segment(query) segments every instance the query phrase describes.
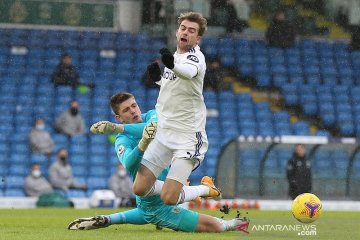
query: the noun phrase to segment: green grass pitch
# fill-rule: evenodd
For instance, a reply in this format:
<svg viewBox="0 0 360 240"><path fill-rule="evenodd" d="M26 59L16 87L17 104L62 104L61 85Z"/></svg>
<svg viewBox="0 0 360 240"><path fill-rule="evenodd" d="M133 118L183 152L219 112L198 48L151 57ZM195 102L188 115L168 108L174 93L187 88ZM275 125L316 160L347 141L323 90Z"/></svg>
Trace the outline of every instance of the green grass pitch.
<svg viewBox="0 0 360 240"><path fill-rule="evenodd" d="M212 239L220 240L225 239L321 239L360 239L360 212L331 212L323 211L322 217L313 224L316 226L316 235L306 236L299 236L297 231L291 230L288 226L300 225L301 227L306 225L298 222L293 218L290 211L240 210L241 214L250 218L251 221L249 229L250 233L246 234L242 232L208 233L188 233L176 232L168 229L158 230L152 225L144 225L140 226L130 225L114 225L107 228L89 231L70 231L66 228L69 222L77 218L112 213L126 209L64 209L53 208L49 209L0 209L0 240L50 240L54 239L69 240L81 240L98 239L115 240L150 239L169 239L173 240L194 239L198 240L203 239L207 240ZM236 216L236 210L231 210L229 215L225 215L219 211L202 210L201 212L220 217L224 216L226 220ZM256 225L258 230L254 229Z"/></svg>

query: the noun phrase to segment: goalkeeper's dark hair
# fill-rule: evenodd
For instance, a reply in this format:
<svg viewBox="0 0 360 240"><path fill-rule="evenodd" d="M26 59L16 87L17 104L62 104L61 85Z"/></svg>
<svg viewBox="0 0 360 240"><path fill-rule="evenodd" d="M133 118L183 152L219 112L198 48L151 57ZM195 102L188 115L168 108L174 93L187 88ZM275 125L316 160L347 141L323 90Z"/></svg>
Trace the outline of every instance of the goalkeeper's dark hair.
<svg viewBox="0 0 360 240"><path fill-rule="evenodd" d="M178 18L178 24L180 25L182 21L187 20L189 21L198 23L199 27L199 31L198 35L200 36L204 36L203 35L207 29L207 21L200 13L196 12L185 12L187 13L182 13Z"/></svg>
<svg viewBox="0 0 360 240"><path fill-rule="evenodd" d="M135 96L130 93L124 92L119 92L111 97L110 101L110 105L112 109L112 111L116 114L118 114L120 104L127 100L131 98L135 98L133 97Z"/></svg>

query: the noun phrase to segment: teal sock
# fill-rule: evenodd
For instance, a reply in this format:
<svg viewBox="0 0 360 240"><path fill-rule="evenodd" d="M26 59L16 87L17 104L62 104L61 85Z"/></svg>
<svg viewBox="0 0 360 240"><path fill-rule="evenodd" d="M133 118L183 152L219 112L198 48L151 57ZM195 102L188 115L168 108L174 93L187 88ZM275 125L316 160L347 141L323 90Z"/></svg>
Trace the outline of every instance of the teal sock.
<svg viewBox="0 0 360 240"><path fill-rule="evenodd" d="M140 225L147 224L143 216L139 211L137 208L134 209L122 212L120 212L106 216L109 220L109 225L116 224L131 224Z"/></svg>

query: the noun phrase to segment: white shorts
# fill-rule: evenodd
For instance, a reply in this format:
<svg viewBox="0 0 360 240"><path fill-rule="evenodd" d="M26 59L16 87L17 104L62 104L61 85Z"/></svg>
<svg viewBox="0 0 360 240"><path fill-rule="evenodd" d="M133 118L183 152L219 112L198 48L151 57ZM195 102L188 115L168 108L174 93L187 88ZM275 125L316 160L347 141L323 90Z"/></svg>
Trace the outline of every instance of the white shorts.
<svg viewBox="0 0 360 240"><path fill-rule="evenodd" d="M175 180L183 184L185 184L192 170L196 169L201 163L208 148L208 142L206 132L186 133L178 132L168 129L162 129L158 127L156 135L154 139L150 144L145 152L141 163L149 169L157 178L165 168L171 165L173 166L166 177Z"/></svg>

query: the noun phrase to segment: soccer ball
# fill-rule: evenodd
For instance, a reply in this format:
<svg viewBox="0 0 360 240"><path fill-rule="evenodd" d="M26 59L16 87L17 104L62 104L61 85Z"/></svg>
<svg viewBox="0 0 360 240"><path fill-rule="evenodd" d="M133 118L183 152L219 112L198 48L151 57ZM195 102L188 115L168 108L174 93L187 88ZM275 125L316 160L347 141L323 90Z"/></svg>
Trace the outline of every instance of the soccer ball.
<svg viewBox="0 0 360 240"><path fill-rule="evenodd" d="M316 195L309 193L305 193L298 195L294 200L292 206L292 213L295 218L299 221L303 223L311 223L318 219L321 215L322 208L322 204L320 200Z"/></svg>

